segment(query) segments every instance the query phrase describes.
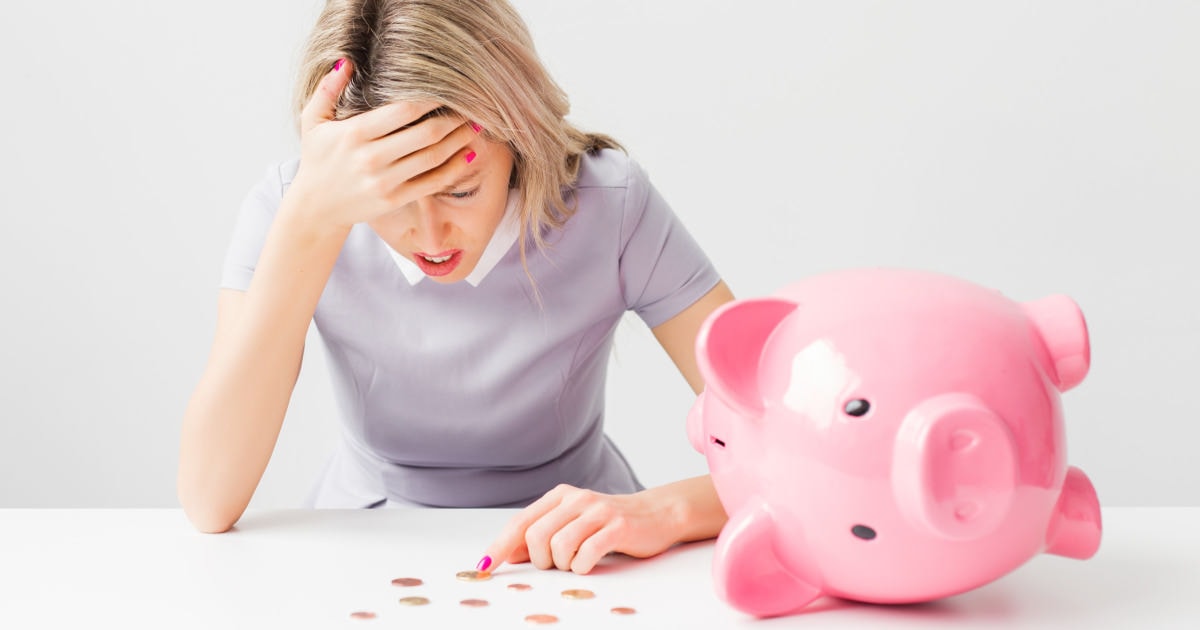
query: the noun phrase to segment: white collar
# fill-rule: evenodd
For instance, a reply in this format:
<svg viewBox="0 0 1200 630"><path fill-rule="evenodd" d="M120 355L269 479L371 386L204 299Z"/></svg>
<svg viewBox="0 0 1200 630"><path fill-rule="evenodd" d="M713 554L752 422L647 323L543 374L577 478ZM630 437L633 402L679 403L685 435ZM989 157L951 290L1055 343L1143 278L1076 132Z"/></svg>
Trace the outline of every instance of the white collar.
<svg viewBox="0 0 1200 630"><path fill-rule="evenodd" d="M519 237L520 223L516 210L517 201L519 196L516 189L509 189L504 216L494 232L480 259L473 270L464 280L473 286L477 286L484 278L499 262ZM389 245L384 242L388 252L397 266L411 285L415 285L427 276L414 262L398 253Z"/></svg>

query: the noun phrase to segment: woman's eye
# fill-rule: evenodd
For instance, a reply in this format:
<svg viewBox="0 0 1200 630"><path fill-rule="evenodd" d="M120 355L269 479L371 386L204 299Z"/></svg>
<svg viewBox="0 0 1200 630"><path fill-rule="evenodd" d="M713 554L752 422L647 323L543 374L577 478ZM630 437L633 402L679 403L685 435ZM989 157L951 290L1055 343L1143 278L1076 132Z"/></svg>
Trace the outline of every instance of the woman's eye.
<svg viewBox="0 0 1200 630"><path fill-rule="evenodd" d="M473 189L468 191L445 193L450 197L454 199L464 199L469 198L473 196L477 193L478 189Z"/></svg>

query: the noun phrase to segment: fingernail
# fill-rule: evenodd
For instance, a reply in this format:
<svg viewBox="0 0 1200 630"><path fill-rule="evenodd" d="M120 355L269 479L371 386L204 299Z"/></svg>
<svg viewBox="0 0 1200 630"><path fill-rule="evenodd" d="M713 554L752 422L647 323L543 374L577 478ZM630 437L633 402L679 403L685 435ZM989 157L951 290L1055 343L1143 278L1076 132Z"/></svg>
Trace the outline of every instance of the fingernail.
<svg viewBox="0 0 1200 630"><path fill-rule="evenodd" d="M492 560L489 556L485 555L478 563L476 569L479 571L486 571L492 564Z"/></svg>
<svg viewBox="0 0 1200 630"><path fill-rule="evenodd" d="M469 151L464 157L465 161L469 164L475 159L477 155L475 151ZM490 564L490 558L485 556L485 560L487 560Z"/></svg>
<svg viewBox="0 0 1200 630"><path fill-rule="evenodd" d="M468 121L470 126L476 134L480 133L482 131L482 127L473 121Z"/></svg>
<svg viewBox="0 0 1200 630"><path fill-rule="evenodd" d="M338 59L335 63L333 67L333 71L336 72L340 70L344 64L345 60L343 59Z"/></svg>

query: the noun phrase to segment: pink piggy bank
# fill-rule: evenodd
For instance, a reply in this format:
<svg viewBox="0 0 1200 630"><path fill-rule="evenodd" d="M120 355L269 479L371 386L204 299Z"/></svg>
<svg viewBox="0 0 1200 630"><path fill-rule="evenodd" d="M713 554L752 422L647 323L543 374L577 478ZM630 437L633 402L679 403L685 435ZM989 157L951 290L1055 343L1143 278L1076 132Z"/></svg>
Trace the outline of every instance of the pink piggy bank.
<svg viewBox="0 0 1200 630"><path fill-rule="evenodd" d="M1042 551L1083 560L1097 552L1101 533L1100 507L1092 484L1081 470L1067 465L1060 393L1080 383L1090 367L1089 339L1082 313L1070 298L1058 295L1020 304L990 289L948 276L909 270L866 269L823 274L789 285L771 297L740 300L724 305L707 319L696 341L697 359L707 386L688 415L689 440L706 456L719 497L730 518L716 542L713 571L717 593L737 609L761 617L796 611L822 595L875 603L907 603L931 600L973 589L1004 575Z"/></svg>

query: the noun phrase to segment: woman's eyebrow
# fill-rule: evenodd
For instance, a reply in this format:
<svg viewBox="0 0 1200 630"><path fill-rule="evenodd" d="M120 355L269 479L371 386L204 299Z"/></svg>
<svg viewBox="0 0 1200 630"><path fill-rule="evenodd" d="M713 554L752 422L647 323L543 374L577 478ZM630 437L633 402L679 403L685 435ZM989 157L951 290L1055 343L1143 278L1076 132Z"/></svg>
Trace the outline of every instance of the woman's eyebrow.
<svg viewBox="0 0 1200 630"><path fill-rule="evenodd" d="M445 193L453 190L465 183L478 176L482 171L477 169L466 173L455 181L443 188L440 192Z"/></svg>

